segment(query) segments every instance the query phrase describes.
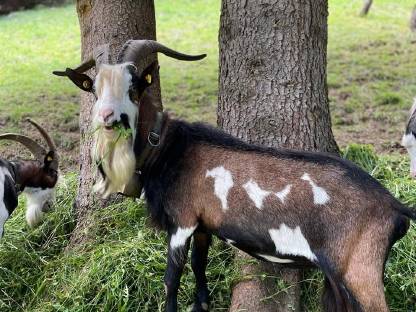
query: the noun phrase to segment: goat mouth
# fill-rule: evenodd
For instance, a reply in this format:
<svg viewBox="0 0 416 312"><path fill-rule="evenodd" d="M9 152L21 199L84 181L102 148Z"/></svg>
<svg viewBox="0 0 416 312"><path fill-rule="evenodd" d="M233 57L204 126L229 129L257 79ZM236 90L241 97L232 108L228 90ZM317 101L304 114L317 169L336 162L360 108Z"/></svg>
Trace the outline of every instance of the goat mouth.
<svg viewBox="0 0 416 312"><path fill-rule="evenodd" d="M130 129L130 125L126 122L122 120L113 123L109 125L104 125L103 128L106 132L112 132L118 129L122 129L123 128L127 130Z"/></svg>

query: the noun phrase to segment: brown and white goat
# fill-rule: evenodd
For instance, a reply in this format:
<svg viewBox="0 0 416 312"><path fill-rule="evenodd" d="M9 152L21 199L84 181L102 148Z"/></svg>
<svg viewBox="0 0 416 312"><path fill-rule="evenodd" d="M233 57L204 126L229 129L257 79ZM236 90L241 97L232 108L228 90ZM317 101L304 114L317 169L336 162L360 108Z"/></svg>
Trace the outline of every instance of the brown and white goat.
<svg viewBox="0 0 416 312"><path fill-rule="evenodd" d="M207 311L209 302L206 275L207 255L212 234L258 259L293 266L311 266L321 268L326 275L324 301L325 311L388 311L383 288L384 266L392 245L408 231L409 219L416 219L416 214L400 203L377 181L351 162L328 154L269 148L247 144L215 128L199 123L193 123L172 119L166 114L157 112L145 90L156 68L154 63L140 74L129 63L161 49L143 49L143 46L161 45L150 41L128 41L122 51L119 64L99 66L95 86L97 100L94 109L94 125L100 125L101 130L96 132L94 156L99 165L101 180L97 189L104 195L125 189L127 185L143 185L150 215L155 223L168 232L169 241L167 267L165 278L167 296L166 311L177 311L177 294L191 239L193 235L192 268L195 274L197 288L193 311ZM132 136L118 144L102 144L120 137L114 127L120 125L132 129ZM75 83L80 86L91 78L68 69L61 74L79 78Z"/></svg>
<svg viewBox="0 0 416 312"><path fill-rule="evenodd" d="M0 238L4 232L4 224L17 206L18 202L18 195L22 192L27 196L26 220L31 227L35 226L42 220L44 213L50 210L50 206L54 196L54 190L58 177L58 156L54 142L43 128L33 121L29 119L27 120L36 127L48 144L49 150L48 152L40 145L29 137L23 135L11 133L0 135L0 140L11 140L19 142L29 149L32 154L36 157L36 160L29 160L9 161L0 158Z"/></svg>

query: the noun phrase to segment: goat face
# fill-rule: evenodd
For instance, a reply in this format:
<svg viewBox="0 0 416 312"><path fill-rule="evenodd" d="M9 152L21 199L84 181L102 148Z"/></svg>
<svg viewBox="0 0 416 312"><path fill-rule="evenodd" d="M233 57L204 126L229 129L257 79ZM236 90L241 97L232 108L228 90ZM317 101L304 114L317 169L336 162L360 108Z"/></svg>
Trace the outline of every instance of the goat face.
<svg viewBox="0 0 416 312"><path fill-rule="evenodd" d="M54 71L54 75L67 77L82 90L93 93L93 80L84 73L95 66L97 70L95 86L97 100L94 107L93 116L93 124L96 128L94 145L92 155L98 166L101 176L95 187L96 191L105 197L111 193L121 191L130 180L133 175L135 167L135 157L132 146L136 135L136 122L138 118L139 110L138 104L144 91L152 82L152 73L157 70L157 62L154 62L142 72L141 76L137 76L134 64L152 54L160 52L172 58L187 61L194 61L203 59L207 54L195 55L188 55L174 50L152 40L128 40L121 48L117 57L117 65L106 65L109 59L110 47L108 43L96 47L81 65L74 69L68 68L64 71ZM129 135L122 136L116 129L129 130Z"/></svg>
<svg viewBox="0 0 416 312"><path fill-rule="evenodd" d="M133 149L133 145L136 134L136 127L138 116L140 99L144 91L152 82L152 75L157 66L155 62L147 68L141 76L137 76L134 65L127 63L114 65L101 65L95 81L95 87L97 100L94 106L93 115L94 141L92 155L94 160L99 166L102 174L94 188L96 192L105 197L114 192L122 191L131 178L135 170L136 160Z"/></svg>
<svg viewBox="0 0 416 312"><path fill-rule="evenodd" d="M55 189L58 179L58 172L54 169L50 167L53 157L53 152L49 152L45 157L43 165L36 161L38 165L36 174L33 174L37 169L31 169L29 164L25 169L23 164L22 173L23 175L26 171L33 176L28 182L24 190L27 200L26 205L26 219L29 226L34 227L41 222L45 213L51 211L52 203L55 197Z"/></svg>
<svg viewBox="0 0 416 312"><path fill-rule="evenodd" d="M402 146L406 148L410 157L410 174L412 178L416 178L416 111L416 98L415 101L411 109L410 116L406 129L406 131L402 138L402 143L401 141Z"/></svg>

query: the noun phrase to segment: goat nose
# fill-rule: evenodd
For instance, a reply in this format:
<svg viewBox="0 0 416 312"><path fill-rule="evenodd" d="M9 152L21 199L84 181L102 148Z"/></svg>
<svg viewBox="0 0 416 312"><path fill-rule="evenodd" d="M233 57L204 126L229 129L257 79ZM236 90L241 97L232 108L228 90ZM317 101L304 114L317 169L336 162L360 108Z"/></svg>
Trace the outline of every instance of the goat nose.
<svg viewBox="0 0 416 312"><path fill-rule="evenodd" d="M104 108L106 109L102 109L99 114L100 116L101 117L102 117L104 122L108 122L110 118L110 117L114 115L114 111L110 108Z"/></svg>

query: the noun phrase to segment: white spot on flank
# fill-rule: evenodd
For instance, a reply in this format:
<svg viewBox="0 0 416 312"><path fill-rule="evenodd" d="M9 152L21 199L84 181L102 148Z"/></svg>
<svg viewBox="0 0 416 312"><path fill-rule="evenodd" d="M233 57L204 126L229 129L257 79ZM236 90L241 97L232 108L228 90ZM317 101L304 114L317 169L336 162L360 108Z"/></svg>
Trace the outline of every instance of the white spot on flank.
<svg viewBox="0 0 416 312"><path fill-rule="evenodd" d="M281 224L279 229L270 229L269 233L275 245L278 254L298 256L302 256L307 258L312 261L316 261L316 257L312 251L306 239L303 235L299 226L297 226L294 230L284 224Z"/></svg>
<svg viewBox="0 0 416 312"><path fill-rule="evenodd" d="M4 193L5 177L6 175L12 177L7 169L8 168L0 167L0 238L2 237L4 228L4 225L9 216L9 213L5 205L4 200Z"/></svg>
<svg viewBox="0 0 416 312"><path fill-rule="evenodd" d="M314 203L318 205L326 204L329 200L330 198L325 189L316 185L312 180L308 173L304 173L304 175L300 178L303 180L308 181L312 188L314 199Z"/></svg>
<svg viewBox="0 0 416 312"><path fill-rule="evenodd" d="M290 185L286 185L285 188L281 191L274 194L279 198L282 203L284 203L285 199L290 192L291 188L292 185L288 184Z"/></svg>
<svg viewBox="0 0 416 312"><path fill-rule="evenodd" d="M230 171L225 169L222 165L206 172L206 177L210 177L214 178L214 192L216 196L221 200L222 208L224 211L228 209L227 197L229 191L234 185L233 179Z"/></svg>
<svg viewBox="0 0 416 312"><path fill-rule="evenodd" d="M250 179L247 183L243 185L243 187L246 191L248 195L258 209L262 209L263 201L271 192L267 191L264 190L259 187L257 183Z"/></svg>
<svg viewBox="0 0 416 312"><path fill-rule="evenodd" d="M259 256L270 262L281 263L293 263L294 261L290 259L284 259L272 256L262 254L258 254L258 256Z"/></svg>
<svg viewBox="0 0 416 312"><path fill-rule="evenodd" d="M197 223L195 226L187 228L183 228L179 227L178 228L175 234L173 234L170 241L170 245L171 249L174 249L181 246L184 246L187 240L193 233L197 227Z"/></svg>

